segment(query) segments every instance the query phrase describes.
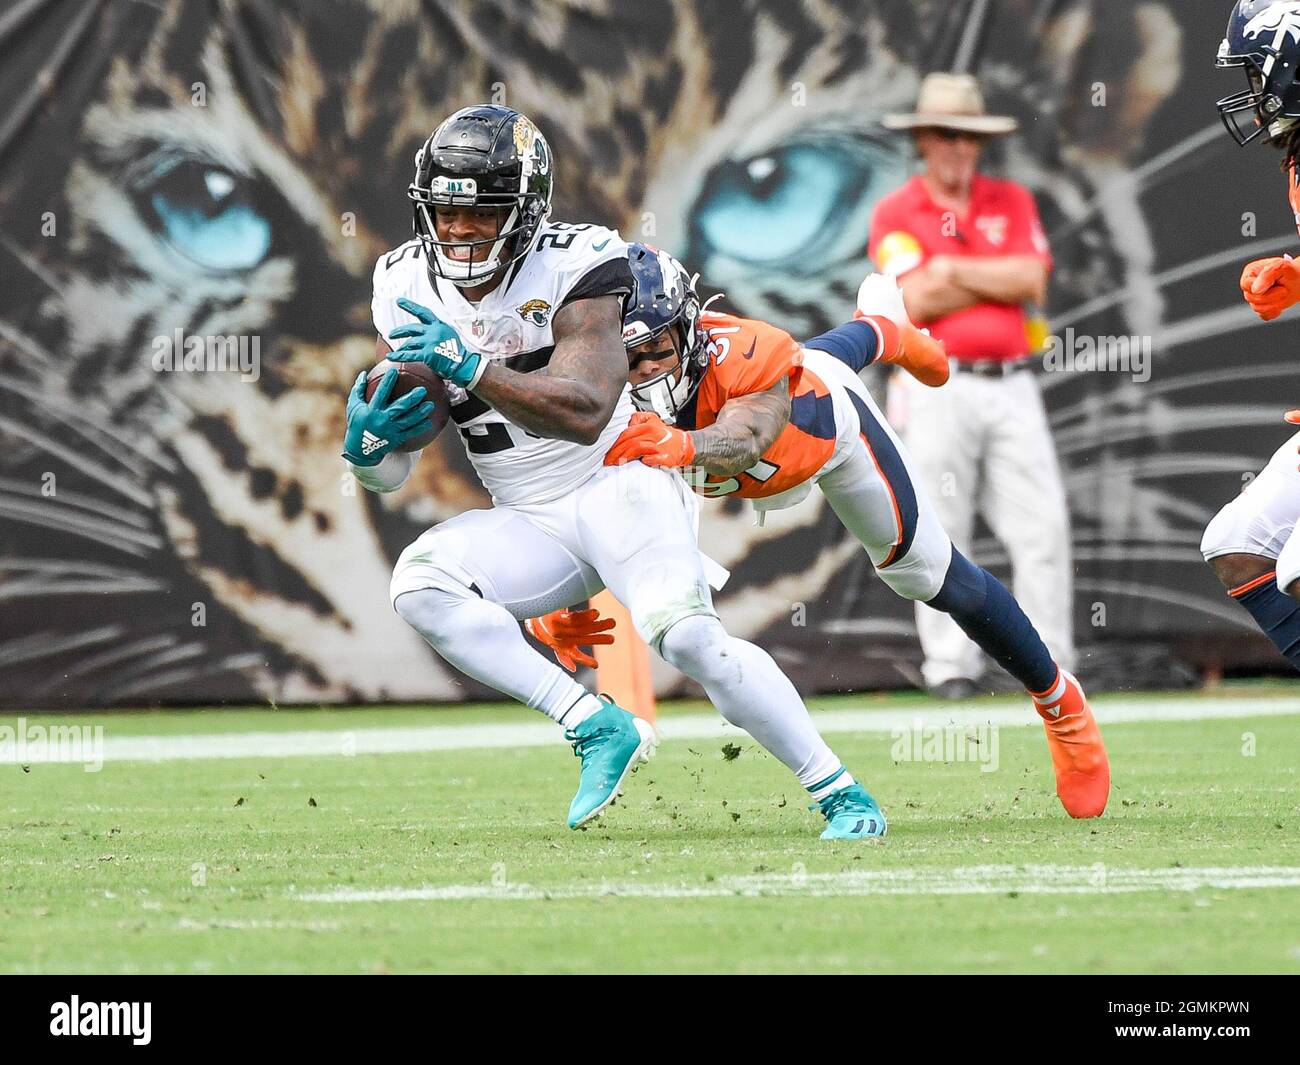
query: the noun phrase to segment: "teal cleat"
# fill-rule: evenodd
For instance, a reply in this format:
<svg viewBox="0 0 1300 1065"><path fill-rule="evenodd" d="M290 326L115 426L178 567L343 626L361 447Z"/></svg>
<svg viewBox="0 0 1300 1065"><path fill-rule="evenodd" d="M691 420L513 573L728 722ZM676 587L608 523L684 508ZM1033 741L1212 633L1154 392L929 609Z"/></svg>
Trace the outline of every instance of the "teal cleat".
<svg viewBox="0 0 1300 1065"><path fill-rule="evenodd" d="M565 736L582 762L579 787L570 806L567 824L572 829L577 829L597 817L616 800L628 775L652 756L657 741L653 727L612 702L608 702L604 707L572 729L566 730Z"/></svg>
<svg viewBox="0 0 1300 1065"><path fill-rule="evenodd" d="M829 824L820 836L822 840L842 839L862 839L883 837L887 830L886 819L877 802L861 785L855 784L837 790L817 803Z"/></svg>

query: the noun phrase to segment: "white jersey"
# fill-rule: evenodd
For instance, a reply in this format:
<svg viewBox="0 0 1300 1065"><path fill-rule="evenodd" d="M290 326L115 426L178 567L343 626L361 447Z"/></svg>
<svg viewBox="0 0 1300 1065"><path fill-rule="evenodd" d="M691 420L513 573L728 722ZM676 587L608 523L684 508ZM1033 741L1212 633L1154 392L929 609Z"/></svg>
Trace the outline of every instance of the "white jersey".
<svg viewBox="0 0 1300 1065"><path fill-rule="evenodd" d="M534 372L546 368L554 348L552 317L568 299L631 291L632 282L625 243L616 231L598 226L549 223L540 229L532 252L509 269L504 282L475 305L452 282L430 277L423 245L415 239L380 257L374 272L372 315L379 334L386 338L395 327L416 320L395 304L403 296L428 308L440 319L456 329L465 347L518 372ZM590 446L537 436L516 425L477 396L448 383L452 418L481 481L496 505L524 505L549 502L570 493L602 468L604 456L628 424L633 408L626 388L599 441Z"/></svg>

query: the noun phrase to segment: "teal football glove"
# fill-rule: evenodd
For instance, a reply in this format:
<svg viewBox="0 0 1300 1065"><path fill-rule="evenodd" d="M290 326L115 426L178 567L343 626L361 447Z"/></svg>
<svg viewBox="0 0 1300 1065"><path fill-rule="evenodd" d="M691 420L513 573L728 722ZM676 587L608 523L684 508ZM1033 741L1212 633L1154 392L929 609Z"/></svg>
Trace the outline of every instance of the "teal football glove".
<svg viewBox="0 0 1300 1065"><path fill-rule="evenodd" d="M407 339L405 343L390 354L389 359L396 362L421 361L431 368L436 375L467 390L477 385L488 364L479 353L467 351L454 328L438 319L432 311L406 298L400 298L395 301L399 307L420 321L396 327L387 337L391 340Z"/></svg>
<svg viewBox="0 0 1300 1065"><path fill-rule="evenodd" d="M407 440L431 429L434 403L424 401L428 391L421 385L390 403L389 399L400 373L394 368L387 371L368 402L365 397L368 371L361 371L349 396L347 407L347 420L343 456L354 466L368 467L376 465L389 453Z"/></svg>

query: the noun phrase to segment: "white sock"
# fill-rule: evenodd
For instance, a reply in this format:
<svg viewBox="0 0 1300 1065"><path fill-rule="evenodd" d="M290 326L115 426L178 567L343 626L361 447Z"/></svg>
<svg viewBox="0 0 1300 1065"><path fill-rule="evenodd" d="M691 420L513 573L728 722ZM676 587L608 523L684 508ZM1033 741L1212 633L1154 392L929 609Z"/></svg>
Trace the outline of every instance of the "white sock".
<svg viewBox="0 0 1300 1065"><path fill-rule="evenodd" d="M394 603L398 613L449 663L462 672L543 713L568 729L601 709L604 704L561 669L534 650L525 639L519 624L503 606L485 600L468 590L423 589L402 593Z"/></svg>
<svg viewBox="0 0 1300 1065"><path fill-rule="evenodd" d="M853 785L856 781L847 770L843 769L842 771L813 784L808 786L808 791L813 799L819 801L834 792Z"/></svg>
<svg viewBox="0 0 1300 1065"><path fill-rule="evenodd" d="M794 773L802 784L818 799L853 780L818 733L799 694L771 657L757 646L728 635L716 616L690 616L676 623L661 641L663 659L700 684L723 718L743 729Z"/></svg>

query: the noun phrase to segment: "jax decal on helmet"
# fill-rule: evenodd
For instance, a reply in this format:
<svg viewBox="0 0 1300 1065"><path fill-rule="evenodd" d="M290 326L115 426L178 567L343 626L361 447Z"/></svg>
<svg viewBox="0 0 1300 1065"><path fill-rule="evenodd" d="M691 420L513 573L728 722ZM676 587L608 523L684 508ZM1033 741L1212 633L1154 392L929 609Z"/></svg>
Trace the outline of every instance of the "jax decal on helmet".
<svg viewBox="0 0 1300 1065"><path fill-rule="evenodd" d="M534 235L547 219L551 209L553 168L551 152L544 136L526 116L501 105L476 105L459 110L444 121L417 152L415 177L407 192L413 203L413 230L427 252L429 271L461 288L480 285L530 252ZM439 240L433 220L437 207L495 208L499 214L496 237L471 242ZM490 245L489 254L481 261L473 261L482 245ZM465 259L453 258L448 252L453 248L469 251Z"/></svg>

